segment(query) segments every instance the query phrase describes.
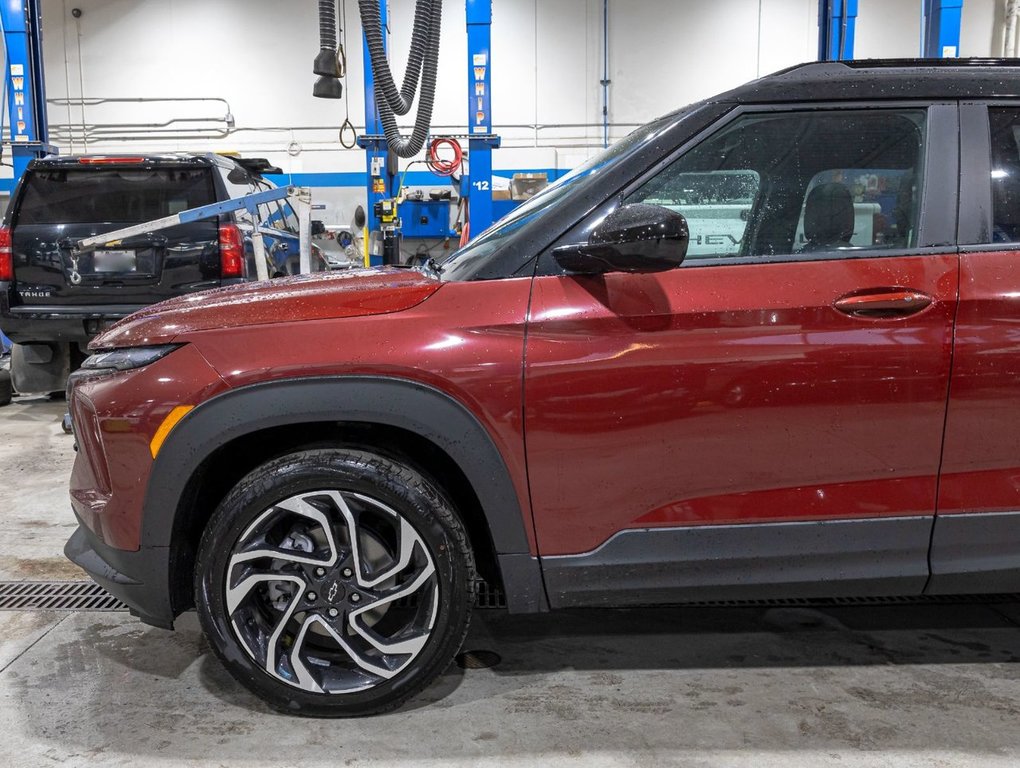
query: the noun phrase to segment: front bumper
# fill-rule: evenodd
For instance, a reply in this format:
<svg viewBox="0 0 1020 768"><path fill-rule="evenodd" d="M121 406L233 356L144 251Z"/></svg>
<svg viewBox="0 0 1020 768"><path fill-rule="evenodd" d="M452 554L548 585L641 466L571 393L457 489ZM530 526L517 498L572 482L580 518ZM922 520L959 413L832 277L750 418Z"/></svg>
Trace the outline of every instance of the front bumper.
<svg viewBox="0 0 1020 768"><path fill-rule="evenodd" d="M169 586L169 549L165 547L150 547L132 551L118 550L104 544L79 521L79 526L63 548L65 556L87 572L92 578L112 595L126 604L133 615L148 624L167 629L173 629L174 614L172 609Z"/></svg>

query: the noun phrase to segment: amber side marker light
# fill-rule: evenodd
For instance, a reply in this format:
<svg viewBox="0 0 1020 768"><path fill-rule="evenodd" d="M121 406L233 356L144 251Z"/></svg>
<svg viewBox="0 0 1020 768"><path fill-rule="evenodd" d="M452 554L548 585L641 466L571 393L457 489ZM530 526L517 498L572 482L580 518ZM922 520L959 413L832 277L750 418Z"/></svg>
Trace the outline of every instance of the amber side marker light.
<svg viewBox="0 0 1020 768"><path fill-rule="evenodd" d="M153 458L156 458L165 440L173 429L195 406L190 405L183 405L174 407L160 425L150 442L150 452Z"/></svg>

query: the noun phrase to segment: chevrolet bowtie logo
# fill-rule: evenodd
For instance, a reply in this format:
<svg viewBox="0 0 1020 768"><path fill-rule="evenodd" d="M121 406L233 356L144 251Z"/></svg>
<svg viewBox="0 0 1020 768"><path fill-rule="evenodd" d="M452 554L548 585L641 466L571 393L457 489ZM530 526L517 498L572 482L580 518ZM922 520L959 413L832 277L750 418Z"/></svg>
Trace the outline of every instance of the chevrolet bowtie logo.
<svg viewBox="0 0 1020 768"><path fill-rule="evenodd" d="M327 594L327 598L330 602L334 601L337 595L339 588L337 581L333 581L331 585Z"/></svg>

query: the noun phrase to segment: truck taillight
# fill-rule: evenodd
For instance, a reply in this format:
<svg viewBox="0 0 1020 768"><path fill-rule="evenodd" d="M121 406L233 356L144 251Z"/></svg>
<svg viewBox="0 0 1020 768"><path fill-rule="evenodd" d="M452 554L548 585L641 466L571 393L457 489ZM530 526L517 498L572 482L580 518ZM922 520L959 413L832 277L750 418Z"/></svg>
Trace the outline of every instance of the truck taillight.
<svg viewBox="0 0 1020 768"><path fill-rule="evenodd" d="M13 262L11 229L3 226L0 230L0 281L13 281Z"/></svg>
<svg viewBox="0 0 1020 768"><path fill-rule="evenodd" d="M243 277L243 268L244 246L243 236L238 226L231 224L226 224L219 227L219 240L221 267L221 277L228 278Z"/></svg>

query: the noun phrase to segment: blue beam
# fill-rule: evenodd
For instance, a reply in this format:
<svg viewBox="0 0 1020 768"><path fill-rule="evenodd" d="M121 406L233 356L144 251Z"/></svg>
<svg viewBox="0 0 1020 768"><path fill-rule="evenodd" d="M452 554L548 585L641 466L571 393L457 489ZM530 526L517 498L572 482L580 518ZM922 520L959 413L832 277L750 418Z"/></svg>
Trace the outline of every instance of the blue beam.
<svg viewBox="0 0 1020 768"><path fill-rule="evenodd" d="M961 24L963 0L924 0L923 39L923 57L928 58L957 58L959 54Z"/></svg>
<svg viewBox="0 0 1020 768"><path fill-rule="evenodd" d="M853 58L855 37L855 24L858 13L858 0L819 0L819 36L818 59L822 61L847 60Z"/></svg>
<svg viewBox="0 0 1020 768"><path fill-rule="evenodd" d="M374 79L369 49L363 38L364 93L365 99L365 133L358 138L358 145L366 150L367 192L366 226L369 232L381 231L381 222L375 211L376 202L394 198L398 195L396 175L388 173L386 160L388 152L374 89ZM385 47L388 34L388 0L379 0L381 26L384 32L383 38ZM382 261L381 256L370 256L370 263L374 266L380 265ZM367 241L364 245L367 253L368 245Z"/></svg>
<svg viewBox="0 0 1020 768"><path fill-rule="evenodd" d="M55 148L48 144L48 130L42 60L41 21L37 0L0 0L0 25L3 31L6 60L5 78L8 101L8 118L13 146L12 151L15 179L20 178L30 160L56 152Z"/></svg>
<svg viewBox="0 0 1020 768"><path fill-rule="evenodd" d="M489 227L495 219L493 211L492 192L492 163L491 150L499 146L500 138L492 133L491 94L491 35L492 5L491 0L466 0L466 13L468 48L468 105L469 161L468 214L471 235L475 236Z"/></svg>

